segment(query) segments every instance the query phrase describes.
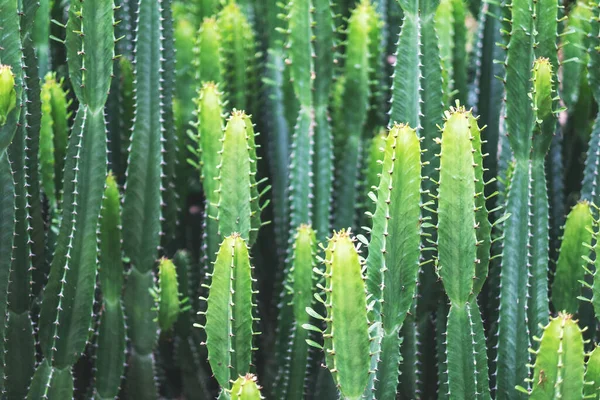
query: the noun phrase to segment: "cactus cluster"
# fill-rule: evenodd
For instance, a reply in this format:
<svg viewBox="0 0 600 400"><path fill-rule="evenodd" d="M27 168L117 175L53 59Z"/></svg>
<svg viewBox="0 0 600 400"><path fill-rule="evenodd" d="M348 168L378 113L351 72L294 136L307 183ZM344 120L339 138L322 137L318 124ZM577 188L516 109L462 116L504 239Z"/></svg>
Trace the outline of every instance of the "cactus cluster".
<svg viewBox="0 0 600 400"><path fill-rule="evenodd" d="M468 399L600 399L600 3L596 0L161 0L0 0L0 318L0 399L124 399L323 400Z"/></svg>

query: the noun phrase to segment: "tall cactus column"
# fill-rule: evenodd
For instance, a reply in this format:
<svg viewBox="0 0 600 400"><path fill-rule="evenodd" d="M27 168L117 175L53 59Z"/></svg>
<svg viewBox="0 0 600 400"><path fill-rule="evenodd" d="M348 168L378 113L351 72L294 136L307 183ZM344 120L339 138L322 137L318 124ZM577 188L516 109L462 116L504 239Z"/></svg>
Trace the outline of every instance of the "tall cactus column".
<svg viewBox="0 0 600 400"><path fill-rule="evenodd" d="M22 56L20 36L18 1L14 0L1 0L0 5L0 28L3 32L0 36L0 195L0 262L0 315L6 315L12 255L13 237L15 230L15 188L8 155L7 149L15 134L20 115L26 112L22 109L23 79ZM5 339L6 331L4 321L0 325L0 372L2 379L0 388L4 392L5 362Z"/></svg>
<svg viewBox="0 0 600 400"><path fill-rule="evenodd" d="M529 361L528 349L530 344L528 322L527 305L522 299L527 299L529 280L529 246L523 244L530 244L530 226L531 220L529 204L532 190L531 186L530 155L532 143L532 135L535 119L530 97L532 87L530 77L534 59L534 2L530 0L513 0L511 6L512 12L510 41L507 48L505 87L506 93L506 115L505 120L508 137L515 161L513 174L507 197L506 213L511 215L504 223L504 240L502 254L500 301L498 333L497 380L497 399L514 399L515 387L527 377L526 365Z"/></svg>
<svg viewBox="0 0 600 400"><path fill-rule="evenodd" d="M475 118L462 107L448 113L441 140L440 163L440 176L437 196L438 208L438 256L436 268L450 300L450 310L447 321L447 358L449 398L490 399L490 392L484 332L477 299L487 275L491 240L491 229L485 204L481 147L481 135Z"/></svg>
<svg viewBox="0 0 600 400"><path fill-rule="evenodd" d="M38 367L27 398L34 399L42 398L59 399L70 398L73 394L72 367L83 351L88 340L95 290L97 266L97 241L96 237L106 172L106 126L104 116L104 107L111 81L114 53L114 4L110 1L86 0L82 2L75 0L71 3L68 25L66 45L69 58L69 72L74 91L80 104L69 141L65 171L65 182L61 224L48 282L44 291L44 300L41 308L39 338L44 360Z"/></svg>
<svg viewBox="0 0 600 400"><path fill-rule="evenodd" d="M124 300L126 313L128 320L128 334L132 344L127 373L127 392L136 397L147 399L154 399L158 396L154 378L154 361L153 352L157 339L157 326L154 299L148 290L154 286L154 269L159 253L161 226L161 180L163 172L163 123L162 114L164 106L162 100L161 60L163 48L161 0L139 0L138 5L138 20L135 49L135 74L136 112L131 141L131 147L128 165L123 210L123 242L125 254L130 258L132 266L128 276Z"/></svg>

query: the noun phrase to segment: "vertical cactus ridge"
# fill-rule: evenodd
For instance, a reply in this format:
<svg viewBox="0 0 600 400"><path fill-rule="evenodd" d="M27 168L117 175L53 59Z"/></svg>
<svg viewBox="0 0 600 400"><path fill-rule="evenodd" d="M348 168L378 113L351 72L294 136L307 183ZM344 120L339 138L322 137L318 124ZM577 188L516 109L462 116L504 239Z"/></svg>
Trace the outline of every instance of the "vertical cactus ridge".
<svg viewBox="0 0 600 400"><path fill-rule="evenodd" d="M467 49L468 33L466 23L466 17L468 12L467 7L467 3L463 0L451 0L452 6L453 38L452 55L452 73L453 89L456 93L454 98L458 100L463 104L466 104L468 99L468 58Z"/></svg>
<svg viewBox="0 0 600 400"><path fill-rule="evenodd" d="M197 78L198 82L213 82L218 83L223 82L223 73L224 63L222 51L222 40L217 18L205 18L198 33L196 46Z"/></svg>
<svg viewBox="0 0 600 400"><path fill-rule="evenodd" d="M158 258L158 249L160 245L162 196L161 185L164 164L163 151L162 87L164 83L161 78L163 26L161 1L155 0L137 2L137 27L135 43L134 87L135 95L135 116L132 131L123 207L123 246L125 254L130 258L132 267L128 275L124 299L126 315L128 319L128 336L131 340L132 346L127 373L128 378L127 393L134 393L138 396L150 399L158 398L155 380L153 354L157 335L156 312L152 310L155 303L149 291L154 285L153 269Z"/></svg>
<svg viewBox="0 0 600 400"><path fill-rule="evenodd" d="M354 226L356 221L356 205L358 198L358 187L356 183L358 179L363 149L362 139L366 128L371 93L370 64L373 40L371 36L372 31L378 28L379 24L373 5L368 0L362 0L353 11L348 22L345 66L344 71L344 85L340 116L342 120L338 122L339 130L336 134L343 138L343 149L341 149L341 157L337 165L338 176L336 178L336 195L337 213L334 219L334 228L339 229ZM381 39L377 38L374 43L379 46Z"/></svg>
<svg viewBox="0 0 600 400"><path fill-rule="evenodd" d="M483 173L483 158L481 152L481 133L476 120L469 111L459 105L447 112L440 142L440 175L437 194L438 232L437 240L438 254L436 268L451 303L447 324L447 334L448 396L460 398L490 398L483 326L476 298L486 278L491 244L491 229L485 204Z"/></svg>
<svg viewBox="0 0 600 400"><path fill-rule="evenodd" d="M313 0L314 6L314 27L313 32L315 36L314 45L315 58L314 63L315 75L313 100L314 98L315 116L314 141L315 161L313 166L314 184L314 200L313 225L320 241L324 241L330 229L330 214L333 179L333 150L332 133L328 107L334 69L334 60L335 30L331 0Z"/></svg>
<svg viewBox="0 0 600 400"><path fill-rule="evenodd" d="M289 271L285 272L286 280L279 310L277 349L282 359L277 361L282 364L279 371L276 386L276 392L277 398L295 399L305 399L305 388L308 372L311 362L307 340L312 336L305 326L311 323L312 318L306 311L306 307L311 307L314 302L313 296L315 284L315 278L313 269L316 265L316 233L309 225L301 225L297 230L294 240Z"/></svg>
<svg viewBox="0 0 600 400"><path fill-rule="evenodd" d="M232 386L231 393L231 400L259 400L263 398L260 391L261 387L258 385L256 376L251 374L246 374L245 376L241 376L235 380Z"/></svg>
<svg viewBox="0 0 600 400"><path fill-rule="evenodd" d="M249 16L243 6L233 1L225 5L219 14L217 23L221 38L221 51L223 63L223 77L225 84L225 91L228 96L228 103L230 107L245 110L252 115L256 109L256 98L257 82L254 78L257 66L255 42L255 33L248 19Z"/></svg>
<svg viewBox="0 0 600 400"><path fill-rule="evenodd" d="M368 145L368 151L364 170L365 182L364 186L366 197L368 197L371 192L376 193L379 184L382 165L385 153L383 150L386 146L388 134L389 133L387 129L381 129L370 141L370 145ZM370 226L371 224L368 213L374 214L376 207L376 203L365 199L367 211L366 216L361 226Z"/></svg>
<svg viewBox="0 0 600 400"><path fill-rule="evenodd" d="M222 139L222 148L219 153L218 176L217 180L219 185L217 190L218 200L216 204L219 237L224 238L237 232L250 247L254 244L258 230L261 226L260 215L265 204L260 204L262 193L258 193L258 183L256 179L256 165L258 161L256 154L255 134L249 117L242 111L234 110L228 120Z"/></svg>
<svg viewBox="0 0 600 400"><path fill-rule="evenodd" d="M390 131L385 141L382 162L379 167L380 180L376 190L376 207L372 219L371 237L367 261L367 286L376 303L377 317L382 327L380 342L381 350L372 356L378 358L375 389L377 398L387 398L395 393L398 382L398 367L400 360L400 338L399 333L407 313L411 308L415 296L419 265L421 234L421 154L420 141L415 130L406 125L396 124Z"/></svg>
<svg viewBox="0 0 600 400"><path fill-rule="evenodd" d="M541 339L536 339L540 342L538 349L535 353L536 363L532 366L533 372L530 382L533 388L529 391L521 387L517 389L528 394L530 399L551 399L555 398L574 399L583 399L584 375L584 343L582 332L570 314L560 313L557 317L551 319L544 329Z"/></svg>
<svg viewBox="0 0 600 400"><path fill-rule="evenodd" d="M10 242L12 246L12 262L10 266L10 280L8 288L6 331L3 345L2 374L4 381L4 390L7 396L18 398L25 398L35 366L35 346L32 322L29 314L31 301L31 284L32 250L31 246L27 189L25 160L26 156L26 132L25 113L22 113L19 126L6 155L10 158L14 183L14 238Z"/></svg>
<svg viewBox="0 0 600 400"><path fill-rule="evenodd" d="M600 395L600 350L598 350L598 346L596 345L593 350L588 356L586 364L584 393L584 398L595 399L597 400Z"/></svg>
<svg viewBox="0 0 600 400"><path fill-rule="evenodd" d="M253 343L254 310L256 306L253 302L254 293L253 288L252 267L250 263L247 244L239 234L235 233L224 239L217 256L210 278L209 294L206 300L205 323L203 327L206 333L206 346L208 350L208 359L213 373L220 386L224 389L230 389L234 378L249 372L252 359Z"/></svg>
<svg viewBox="0 0 600 400"><path fill-rule="evenodd" d="M585 272L584 268L585 264L584 257L589 256L592 239L592 234L593 218L589 202L583 201L575 205L567 217L567 221L565 225L563 239L557 264L556 271L552 288L552 304L556 310L573 314L577 313L579 306L579 301L578 299L581 295L582 286L581 282L585 276Z"/></svg>
<svg viewBox="0 0 600 400"><path fill-rule="evenodd" d="M287 7L288 35L288 41L286 45L288 51L290 75L295 94L301 107L305 108L313 106L312 91L314 86L313 77L315 73L314 60L313 62L314 49L311 40L313 36L312 27L313 27L312 4L312 0L290 0Z"/></svg>
<svg viewBox="0 0 600 400"><path fill-rule="evenodd" d="M126 344L126 329L121 296L124 278L124 268L122 260L121 207L120 195L115 176L110 172L106 179L106 186L103 199L100 223L100 259L99 278L102 295L102 312L100 316L96 346L95 399L107 399L114 398L118 395L125 367Z"/></svg>

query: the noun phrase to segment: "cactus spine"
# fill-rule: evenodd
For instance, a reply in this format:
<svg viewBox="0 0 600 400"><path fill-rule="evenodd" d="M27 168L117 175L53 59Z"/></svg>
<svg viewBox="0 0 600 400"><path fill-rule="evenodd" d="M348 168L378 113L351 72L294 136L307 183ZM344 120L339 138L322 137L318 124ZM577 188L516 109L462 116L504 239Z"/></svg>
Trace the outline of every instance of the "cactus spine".
<svg viewBox="0 0 600 400"><path fill-rule="evenodd" d="M131 268L128 275L124 300L126 314L128 318L128 336L131 340L132 348L129 357L127 374L128 378L127 392L148 399L157 399L156 385L154 379L154 361L153 352L157 337L156 313L152 311L155 302L149 291L154 285L153 269L158 258L158 249L160 245L162 196L161 191L161 181L163 174L163 104L161 98L163 91L162 68L161 61L163 48L162 43L163 24L161 2L157 0L137 1L138 18L135 48L135 118L132 131L130 152L127 169L127 179L123 207L123 243L125 255L131 259Z"/></svg>
<svg viewBox="0 0 600 400"><path fill-rule="evenodd" d="M379 348L374 352L373 356L377 363L375 378L375 393L378 398L388 398L396 393L398 382L398 369L400 362L400 331L407 313L411 309L416 292L416 286L419 268L421 211L421 152L420 143L415 130L406 125L396 124L389 132L383 148L383 160L379 168L380 180L376 192L376 208L372 218L371 238L367 262L367 285L370 293L376 301L375 310L376 318L381 325L380 336L376 338Z"/></svg>
<svg viewBox="0 0 600 400"><path fill-rule="evenodd" d="M440 163L440 176L437 195L438 209L438 256L436 268L450 300L450 310L447 323L447 353L449 397L466 398L490 398L483 327L476 298L487 276L491 237L491 227L488 221L485 204L481 147L481 134L476 120L469 111L459 107L447 113L441 140Z"/></svg>
<svg viewBox="0 0 600 400"><path fill-rule="evenodd" d="M102 294L102 312L100 318L96 348L95 400L116 398L118 396L121 382L124 371L126 351L126 329L121 294L124 277L124 268L122 260L121 213L119 192L115 176L109 173L106 182L106 187L102 207L100 225L100 262L99 277Z"/></svg>
<svg viewBox="0 0 600 400"><path fill-rule="evenodd" d="M255 304L253 300L254 294L252 272L246 241L236 233L225 238L218 253L210 279L209 293L206 299L205 323L203 328L206 332L206 346L208 350L208 359L215 377L217 381L223 390L229 390L235 377L249 373L252 359L253 343L253 323L258 319L254 317Z"/></svg>
<svg viewBox="0 0 600 400"><path fill-rule="evenodd" d="M70 9L66 43L69 59L69 74L74 85L73 90L80 104L69 141L65 166L65 181L61 223L55 251L41 309L39 338L44 360L37 368L28 396L32 399L44 397L55 398L71 397L73 389L71 368L85 348L91 323L97 268L97 252L96 233L102 200L103 188L106 176L106 133L104 110L112 75L114 51L114 35L113 2L87 0L83 2L72 1Z"/></svg>

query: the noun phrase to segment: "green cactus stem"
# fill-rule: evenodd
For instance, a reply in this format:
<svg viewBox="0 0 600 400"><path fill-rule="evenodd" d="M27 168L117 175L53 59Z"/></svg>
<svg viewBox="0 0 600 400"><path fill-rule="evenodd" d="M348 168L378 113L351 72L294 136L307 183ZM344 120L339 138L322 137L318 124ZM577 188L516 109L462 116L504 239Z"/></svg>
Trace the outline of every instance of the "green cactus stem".
<svg viewBox="0 0 600 400"><path fill-rule="evenodd" d="M0 65L0 127L6 124L8 116L17 106L17 93L15 87L15 76L10 66L6 65Z"/></svg>
<svg viewBox="0 0 600 400"><path fill-rule="evenodd" d="M231 391L231 400L258 400L263 399L260 391L261 387L257 383L257 377L251 374L247 374L244 376L240 376L233 384Z"/></svg>
<svg viewBox="0 0 600 400"><path fill-rule="evenodd" d="M329 241L324 261L326 269L324 291L327 299L320 299L325 305L327 316L321 317L309 307L306 312L325 321L327 327L323 333L325 357L327 367L331 372L340 391L343 399L351 400L360 399L368 384L370 372L370 355L369 322L367 315L367 307L365 278L362 273L362 262L349 231L343 230L334 234Z"/></svg>
<svg viewBox="0 0 600 400"><path fill-rule="evenodd" d="M474 117L461 106L447 113L441 139L440 164L440 176L437 195L438 209L438 256L436 267L450 301L450 308L447 324L448 397L490 399L490 393L483 327L476 299L487 276L491 238L491 229L485 204L483 174L483 158L481 152L481 133Z"/></svg>
<svg viewBox="0 0 600 400"><path fill-rule="evenodd" d="M135 118L132 131L123 208L123 244L125 255L130 258L132 267L128 275L125 293L125 309L128 320L128 336L131 340L132 346L128 363L126 392L136 396L154 400L158 396L154 376L154 363L153 352L157 338L156 312L152 310L156 304L149 290L154 286L154 277L153 270L159 253L161 226L161 207L162 203L161 180L163 173L163 123L162 114L163 104L161 98L163 92L162 67L162 3L158 0L138 1L138 20L135 47Z"/></svg>
<svg viewBox="0 0 600 400"><path fill-rule="evenodd" d="M341 99L340 121L336 122L337 130L335 135L340 136L339 141L344 143L340 158L336 164L336 170L338 174L336 178L336 205L337 213L334 218L334 227L338 229L355 226L357 214L355 209L358 199L358 177L363 149L363 137L367 128L367 121L371 91L369 66L372 55L372 42L371 32L379 26L379 21L373 5L368 0L364 0L353 10L348 23L345 67L344 74L344 87ZM375 43L378 47L381 39L375 38Z"/></svg>
<svg viewBox="0 0 600 400"><path fill-rule="evenodd" d="M586 364L585 381L584 394L584 398L596 400L600 398L600 350L598 350L597 344L589 355Z"/></svg>
<svg viewBox="0 0 600 400"><path fill-rule="evenodd" d="M376 318L381 325L381 337L376 338L380 347L373 356L377 361L377 371L375 377L375 393L378 398L386 398L395 394L398 383L398 369L400 361L400 333L405 317L412 307L415 296L419 265L421 234L421 154L420 141L415 130L406 125L397 124L390 130L383 147L383 160L379 168L380 180L376 190L376 207L372 219L371 237L367 262L367 286L375 301Z"/></svg>
<svg viewBox="0 0 600 400"><path fill-rule="evenodd" d="M536 360L535 365L531 366L534 375L527 381L533 386L530 391L521 387L516 388L521 392L528 394L530 399L545 400L560 398L565 399L583 399L584 375L584 343L582 332L570 314L560 313L557 317L552 319L544 328L541 339L536 339L540 342L538 350L534 351Z"/></svg>
<svg viewBox="0 0 600 400"><path fill-rule="evenodd" d="M220 30L216 18L208 18L203 21L198 34L196 46L197 78L198 82L208 82L223 83L223 75L224 61L222 53L222 42ZM189 87L189 82L186 83Z"/></svg>
<svg viewBox="0 0 600 400"><path fill-rule="evenodd" d="M249 372L252 359L253 343L253 335L257 334L253 328L254 322L258 320L255 316L255 311L252 271L246 241L239 234L235 233L224 239L216 258L213 271L209 274L210 284L206 300L205 323L202 327L206 333L206 346L208 350L208 359L213 373L220 386L224 389L230 389L234 378Z"/></svg>
<svg viewBox="0 0 600 400"><path fill-rule="evenodd" d="M305 398L305 385L309 368L311 364L307 341L311 336L309 331L302 327L310 323L312 319L305 309L314 303L313 295L315 283L315 279L313 270L316 264L316 237L315 232L309 225L300 225L295 236L291 257L290 268L285 274L286 280L279 309L278 324L277 352L281 358L277 362L283 364L279 371L276 386L276 398L301 399Z"/></svg>
<svg viewBox="0 0 600 400"><path fill-rule="evenodd" d="M262 195L270 188L266 187L260 194L257 187L261 182L256 182L257 164L258 160L256 153L255 135L251 119L244 112L234 110L227 123L222 139L222 148L219 152L218 175L218 189L215 189L219 199L216 204L216 219L218 223L218 234L221 239L237 232L250 247L254 244L261 224L261 212L267 203L260 204Z"/></svg>
<svg viewBox="0 0 600 400"><path fill-rule="evenodd" d="M121 296L124 278L124 269L122 258L121 211L120 196L115 176L110 172L106 179L106 187L102 207L100 225L100 260L99 277L102 294L102 312L100 318L96 347L95 400L115 398L119 393L125 364L126 348L126 330L124 314Z"/></svg>
<svg viewBox="0 0 600 400"><path fill-rule="evenodd" d="M159 281L158 288L151 290L154 296L158 305L158 324L162 332L167 332L171 330L177 321L187 302L187 298L180 300L177 271L173 261L164 258L159 261Z"/></svg>
<svg viewBox="0 0 600 400"><path fill-rule="evenodd" d="M579 306L579 301L578 299L581 295L582 286L581 282L584 278L585 272L583 268L585 264L584 257L589 256L592 237L593 218L589 202L583 201L575 205L569 214L565 225L563 239L560 250L554 281L552 287L552 303L556 311L562 311L573 314L577 313Z"/></svg>

